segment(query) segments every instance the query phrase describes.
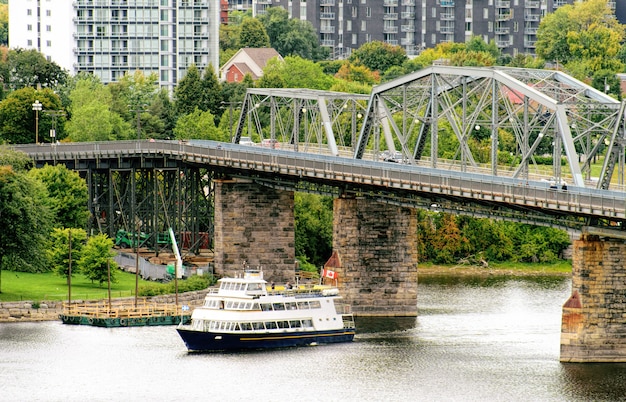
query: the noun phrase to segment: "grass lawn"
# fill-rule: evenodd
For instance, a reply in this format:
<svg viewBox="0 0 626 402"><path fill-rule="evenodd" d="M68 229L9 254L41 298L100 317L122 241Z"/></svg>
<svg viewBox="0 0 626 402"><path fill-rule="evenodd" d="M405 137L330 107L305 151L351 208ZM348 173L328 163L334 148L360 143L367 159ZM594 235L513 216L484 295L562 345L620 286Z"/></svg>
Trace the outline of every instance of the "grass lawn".
<svg viewBox="0 0 626 402"><path fill-rule="evenodd" d="M67 280L53 273L40 273L36 274L10 271L1 271L0 301L13 301L30 300L34 301L53 300L67 300L68 296ZM72 278L72 300L83 299L108 299L108 285L104 283L101 288L98 283L93 283L79 273ZM117 282L111 284L111 297L124 297L135 296L135 275L128 272L118 271L114 274ZM154 286L160 284L153 282L145 281L139 278L139 286L147 284Z"/></svg>

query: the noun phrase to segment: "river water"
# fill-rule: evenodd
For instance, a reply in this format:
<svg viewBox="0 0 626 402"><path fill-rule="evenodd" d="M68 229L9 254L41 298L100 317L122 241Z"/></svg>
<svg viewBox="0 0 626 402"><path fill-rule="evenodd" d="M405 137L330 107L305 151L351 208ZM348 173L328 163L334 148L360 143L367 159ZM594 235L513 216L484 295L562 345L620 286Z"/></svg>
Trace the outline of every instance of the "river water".
<svg viewBox="0 0 626 402"><path fill-rule="evenodd" d="M59 322L0 324L0 401L598 401L626 401L626 364L559 364L561 306L568 298L571 286L569 279L437 278L420 278L417 318L358 318L356 340L351 343L266 351L202 354L188 354L174 327L145 327L110 329L64 325Z"/></svg>

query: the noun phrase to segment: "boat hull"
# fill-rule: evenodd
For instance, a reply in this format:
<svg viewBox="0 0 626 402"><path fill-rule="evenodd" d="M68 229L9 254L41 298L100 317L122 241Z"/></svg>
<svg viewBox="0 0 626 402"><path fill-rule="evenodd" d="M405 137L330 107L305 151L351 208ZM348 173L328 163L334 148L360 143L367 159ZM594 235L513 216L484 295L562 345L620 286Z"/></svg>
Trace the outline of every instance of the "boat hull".
<svg viewBox="0 0 626 402"><path fill-rule="evenodd" d="M257 334L247 333L243 334L221 333L206 332L190 330L182 328L176 328L179 334L185 343L189 351L200 352L253 349L279 348L317 344L349 342L353 340L355 333L354 331L345 329L329 331L276 333L261 333Z"/></svg>

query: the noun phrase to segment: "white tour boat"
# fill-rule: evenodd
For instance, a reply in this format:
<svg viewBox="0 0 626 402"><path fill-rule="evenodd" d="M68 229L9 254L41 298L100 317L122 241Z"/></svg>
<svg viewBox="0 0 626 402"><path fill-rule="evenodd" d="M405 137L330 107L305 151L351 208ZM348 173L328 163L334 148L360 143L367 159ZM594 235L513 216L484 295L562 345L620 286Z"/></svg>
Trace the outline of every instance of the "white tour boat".
<svg viewBox="0 0 626 402"><path fill-rule="evenodd" d="M268 290L261 270L245 270L243 277L237 278L223 278L218 281L219 287L211 290L207 295L203 306L194 308L190 324L182 324L177 327L177 331L190 351L214 351L221 350L270 348L353 341L355 333L354 319L348 305L342 304L336 287L316 285L302 285L279 291Z"/></svg>

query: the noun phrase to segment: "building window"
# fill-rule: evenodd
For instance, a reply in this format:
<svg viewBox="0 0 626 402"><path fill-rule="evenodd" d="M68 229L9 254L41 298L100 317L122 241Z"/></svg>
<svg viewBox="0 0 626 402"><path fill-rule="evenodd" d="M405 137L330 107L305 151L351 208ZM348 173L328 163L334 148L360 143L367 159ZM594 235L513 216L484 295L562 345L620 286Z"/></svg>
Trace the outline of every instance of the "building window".
<svg viewBox="0 0 626 402"><path fill-rule="evenodd" d="M472 30L472 23L470 22L466 22L465 25L465 31L471 32Z"/></svg>
<svg viewBox="0 0 626 402"><path fill-rule="evenodd" d="M47 39L46 44L47 47L51 47L52 45L51 46L51 42L52 41L48 40Z"/></svg>
<svg viewBox="0 0 626 402"><path fill-rule="evenodd" d="M352 17L355 18L356 18L358 14L357 9L357 7L352 7Z"/></svg>
<svg viewBox="0 0 626 402"><path fill-rule="evenodd" d="M371 17L371 9L370 7L366 7L366 15L367 17Z"/></svg>
<svg viewBox="0 0 626 402"><path fill-rule="evenodd" d="M354 45L358 44L357 43L357 34L352 34L351 44Z"/></svg>
<svg viewBox="0 0 626 402"><path fill-rule="evenodd" d="M484 19L488 19L489 17L489 10L488 8L484 8L483 11L483 17Z"/></svg>
<svg viewBox="0 0 626 402"><path fill-rule="evenodd" d="M27 25L27 30L30 31L32 31L32 25L30 24Z"/></svg>
<svg viewBox="0 0 626 402"><path fill-rule="evenodd" d="M27 15L30 16L32 15L32 10L31 9L27 9Z"/></svg>
<svg viewBox="0 0 626 402"><path fill-rule="evenodd" d="M46 25L46 30L47 32L51 32L51 26L50 25Z"/></svg>
<svg viewBox="0 0 626 402"><path fill-rule="evenodd" d="M32 44L32 40L28 39L30 40L27 40L27 44L28 46L32 46L33 42Z"/></svg>
<svg viewBox="0 0 626 402"><path fill-rule="evenodd" d="M434 34L431 34L431 43L432 45L436 44L436 34L432 33Z"/></svg>
<svg viewBox="0 0 626 402"><path fill-rule="evenodd" d="M50 17L51 15L51 10L46 10L46 16Z"/></svg>
<svg viewBox="0 0 626 402"><path fill-rule="evenodd" d="M367 29L367 23L364 19L361 23L361 31L366 31Z"/></svg>
<svg viewBox="0 0 626 402"><path fill-rule="evenodd" d="M347 20L346 23L346 31L352 31L352 22L351 20Z"/></svg>

